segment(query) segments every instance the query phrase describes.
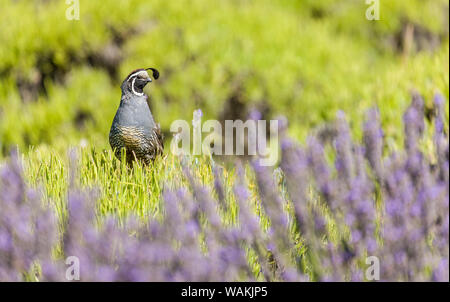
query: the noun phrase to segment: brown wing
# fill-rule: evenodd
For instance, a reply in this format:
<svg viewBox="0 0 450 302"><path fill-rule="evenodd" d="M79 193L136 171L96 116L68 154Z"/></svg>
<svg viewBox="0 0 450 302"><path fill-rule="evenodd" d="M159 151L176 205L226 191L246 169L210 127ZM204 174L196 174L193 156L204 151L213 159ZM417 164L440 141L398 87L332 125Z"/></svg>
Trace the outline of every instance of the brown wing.
<svg viewBox="0 0 450 302"><path fill-rule="evenodd" d="M164 150L164 136L161 131L160 125L158 123L154 129L153 128L155 139L156 156L157 155L162 155Z"/></svg>

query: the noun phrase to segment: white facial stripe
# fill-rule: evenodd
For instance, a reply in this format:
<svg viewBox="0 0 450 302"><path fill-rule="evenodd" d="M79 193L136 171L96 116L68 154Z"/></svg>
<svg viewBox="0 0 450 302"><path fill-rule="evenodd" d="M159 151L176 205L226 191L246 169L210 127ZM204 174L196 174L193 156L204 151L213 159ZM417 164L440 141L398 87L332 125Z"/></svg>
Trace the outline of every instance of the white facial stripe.
<svg viewBox="0 0 450 302"><path fill-rule="evenodd" d="M135 76L139 75L141 73L146 73L148 75L146 71L145 70L142 70L138 71L132 74L128 77L128 80Z"/></svg>
<svg viewBox="0 0 450 302"><path fill-rule="evenodd" d="M133 78L131 88L132 86L132 91L135 95L140 96L142 96L144 93L143 92L141 93L136 92L134 88L136 78Z"/></svg>

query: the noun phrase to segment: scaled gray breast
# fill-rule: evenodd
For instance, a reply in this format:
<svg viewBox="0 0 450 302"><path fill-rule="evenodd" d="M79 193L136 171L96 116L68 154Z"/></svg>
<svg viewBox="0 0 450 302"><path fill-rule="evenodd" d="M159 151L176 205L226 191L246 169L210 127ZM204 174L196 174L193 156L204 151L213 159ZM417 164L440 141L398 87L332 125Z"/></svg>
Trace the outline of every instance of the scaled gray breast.
<svg viewBox="0 0 450 302"><path fill-rule="evenodd" d="M119 159L121 155L121 149L125 149L127 154L127 162L131 163L134 159L141 160L146 164L150 163L158 154L162 154L163 150L162 137L159 126L154 121L145 96L132 99L122 99L121 103L116 113L110 132L109 137L110 145L115 150L115 154Z"/></svg>

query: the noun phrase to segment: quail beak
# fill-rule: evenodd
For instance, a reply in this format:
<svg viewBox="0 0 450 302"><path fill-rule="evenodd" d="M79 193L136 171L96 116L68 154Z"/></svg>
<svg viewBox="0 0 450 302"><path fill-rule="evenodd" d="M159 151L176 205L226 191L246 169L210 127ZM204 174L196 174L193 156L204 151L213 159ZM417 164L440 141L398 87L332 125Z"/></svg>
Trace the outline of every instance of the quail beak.
<svg viewBox="0 0 450 302"><path fill-rule="evenodd" d="M152 82L151 78L150 77L146 79L146 83L148 83Z"/></svg>

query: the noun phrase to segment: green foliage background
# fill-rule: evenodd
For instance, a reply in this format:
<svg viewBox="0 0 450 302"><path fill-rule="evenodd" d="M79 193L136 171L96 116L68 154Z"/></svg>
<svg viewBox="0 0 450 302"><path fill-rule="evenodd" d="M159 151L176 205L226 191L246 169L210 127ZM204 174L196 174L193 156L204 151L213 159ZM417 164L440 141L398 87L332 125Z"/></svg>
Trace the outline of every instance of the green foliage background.
<svg viewBox="0 0 450 302"><path fill-rule="evenodd" d="M346 111L356 136L366 109L377 104L380 109L388 145L394 149L401 140L401 114L409 102L411 90L418 90L426 99L427 106L431 107L432 95L439 90L448 101L449 85L448 0L380 1L380 21L366 21L365 12L368 7L363 0L298 0L258 1L242 0L218 1L196 0L166 1L162 0L98 1L80 0L80 21L66 20L66 1L47 0L23 1L0 0L0 148L4 156L12 146L18 145L24 151L31 145L48 145L61 150L84 139L88 144L101 149L108 148L108 131L120 98L120 82L131 70L142 67L157 67L161 72L161 78L145 90L150 96L154 115L166 133L174 119L192 119L192 110L202 108L206 118L222 118L227 109L236 107L243 115L251 108L261 109L267 119L283 113L289 118L291 135L301 140L314 128L324 122L332 120L339 109ZM413 28L412 41L408 40L408 31Z"/></svg>
<svg viewBox="0 0 450 302"><path fill-rule="evenodd" d="M448 132L449 62L449 0L380 0L380 21L368 21L365 16L368 6L364 0L244 0L210 1L206 0L98 1L80 0L80 21L66 20L67 3L61 0L0 0L0 166L11 149L18 146L21 151L27 179L33 185L41 188L45 199L62 220L67 214L68 171L75 173L67 158L68 146L78 146L77 179L80 185L100 189L97 212L99 218L113 213L120 221L132 213L144 218L161 216L164 207L161 195L164 187L185 187L187 182L181 170L180 159L170 155L164 159L159 159L149 167L136 166L131 170L115 159L109 147L108 138L109 129L120 100L120 83L129 72L137 68L154 67L160 70L161 78L147 87L153 113L170 140L169 126L176 119L192 120L192 110L201 108L205 119L245 119L250 109L260 109L265 119L285 115L289 121L289 134L301 142L312 132L333 120L337 110L344 110L355 137L360 137L365 110L374 106L379 106L387 149L400 149L402 142L402 114L410 102L411 92L416 91L424 96L427 111L431 111L434 93L441 92L446 100L445 128ZM221 215L225 225L236 224L238 209L233 195L234 169L220 169L229 210ZM205 157L188 158L196 180L214 191L213 160ZM256 183L247 169L247 182L251 192L249 201L261 220L262 229L267 229L269 222L260 211ZM338 242L343 235L332 229L330 239ZM432 149L431 140L424 140L424 149ZM250 256L250 261L257 267L257 261ZM327 221L329 228L333 228L333 221Z"/></svg>

